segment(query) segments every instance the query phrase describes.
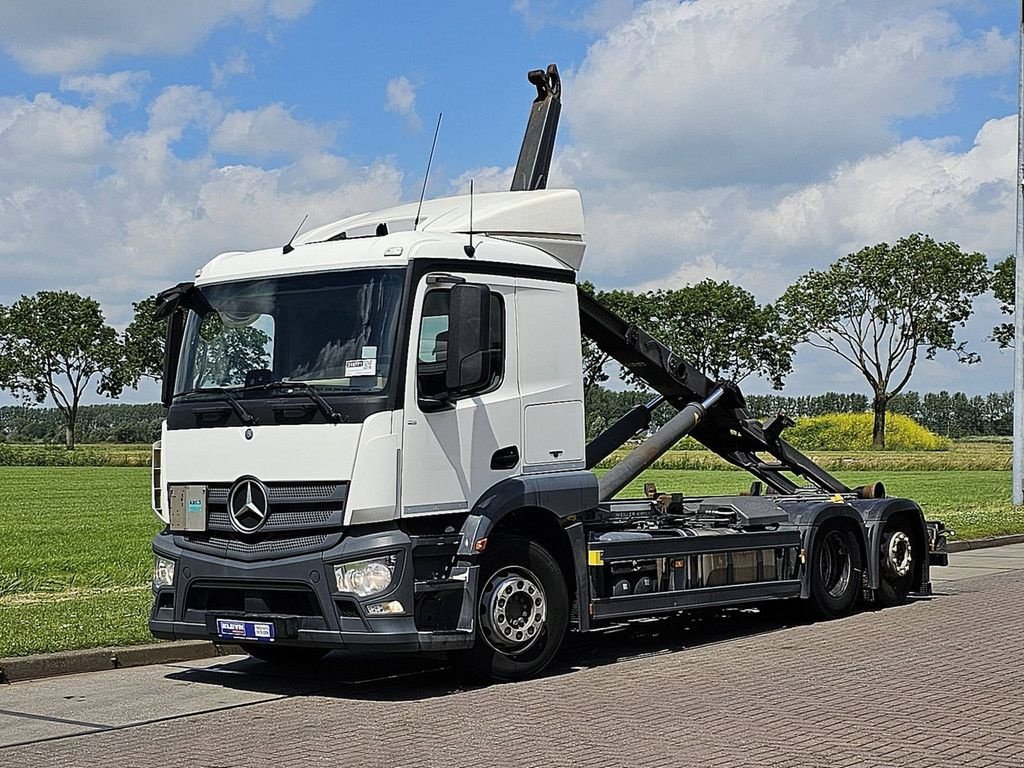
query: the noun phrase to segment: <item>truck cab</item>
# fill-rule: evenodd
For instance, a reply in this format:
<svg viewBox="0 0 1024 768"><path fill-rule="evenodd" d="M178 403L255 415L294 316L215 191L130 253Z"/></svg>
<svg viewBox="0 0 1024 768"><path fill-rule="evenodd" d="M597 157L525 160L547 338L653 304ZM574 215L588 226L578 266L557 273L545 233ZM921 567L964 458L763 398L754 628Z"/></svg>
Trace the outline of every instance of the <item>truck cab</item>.
<svg viewBox="0 0 1024 768"><path fill-rule="evenodd" d="M261 642L247 616L270 618L257 629L278 641L329 647L369 646L413 649L469 647L473 625L463 608L463 596L476 568L455 564L459 549L473 552L482 536L463 542L468 520L489 506L527 510L543 495L557 497L558 514L545 522L550 527L596 503L596 478L586 470L580 324L575 277L585 248L581 197L573 190L532 190L428 200L413 230L414 205L337 221L304 234L291 248L222 254L173 293L164 395L168 409L155 457L153 507L167 526L153 544L167 583L158 584L150 629L165 638L216 638Z"/></svg>

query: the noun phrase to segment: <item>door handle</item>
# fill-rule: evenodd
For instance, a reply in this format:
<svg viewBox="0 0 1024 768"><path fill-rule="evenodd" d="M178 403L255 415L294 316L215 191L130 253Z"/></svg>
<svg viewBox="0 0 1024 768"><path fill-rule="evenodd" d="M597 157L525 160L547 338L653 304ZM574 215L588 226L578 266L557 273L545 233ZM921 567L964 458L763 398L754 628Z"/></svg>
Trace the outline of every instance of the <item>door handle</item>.
<svg viewBox="0 0 1024 768"><path fill-rule="evenodd" d="M514 468L519 462L519 452L517 446L514 445L496 450L491 458L490 467L493 470L505 470Z"/></svg>

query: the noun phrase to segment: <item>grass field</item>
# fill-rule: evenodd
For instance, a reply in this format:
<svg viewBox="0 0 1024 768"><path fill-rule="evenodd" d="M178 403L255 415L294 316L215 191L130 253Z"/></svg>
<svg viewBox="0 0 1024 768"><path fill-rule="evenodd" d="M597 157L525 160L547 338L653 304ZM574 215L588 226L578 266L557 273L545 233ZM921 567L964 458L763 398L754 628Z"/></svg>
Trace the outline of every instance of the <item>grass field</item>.
<svg viewBox="0 0 1024 768"><path fill-rule="evenodd" d="M147 468L95 467L0 467L0 656L151 641L146 625L150 596L148 585L151 567L150 540L160 526L149 507L149 472ZM963 538L1024 532L1024 511L1009 505L1010 473L1005 469L879 469L836 472L850 486L884 479L890 494L918 499L929 518L942 519ZM643 482L653 480L661 490L697 495L734 494L749 487L749 476L739 471L718 468L697 470L652 469L627 488L626 495L640 495ZM985 449L983 462L999 461L998 453ZM1005 456L1009 446L996 446Z"/></svg>

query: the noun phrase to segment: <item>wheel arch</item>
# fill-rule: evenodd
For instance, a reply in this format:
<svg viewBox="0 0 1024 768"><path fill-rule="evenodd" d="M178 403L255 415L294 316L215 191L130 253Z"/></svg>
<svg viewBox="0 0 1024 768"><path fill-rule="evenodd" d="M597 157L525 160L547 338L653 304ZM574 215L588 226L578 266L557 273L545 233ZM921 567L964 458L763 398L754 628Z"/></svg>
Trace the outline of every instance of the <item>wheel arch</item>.
<svg viewBox="0 0 1024 768"><path fill-rule="evenodd" d="M871 570L870 560L867 556L868 544L863 519L859 512L848 505L831 505L823 508L816 514L805 532L804 541L805 565L802 571L801 598L807 598L810 594L810 561L820 533L836 528L844 528L853 532L858 543L863 570Z"/></svg>

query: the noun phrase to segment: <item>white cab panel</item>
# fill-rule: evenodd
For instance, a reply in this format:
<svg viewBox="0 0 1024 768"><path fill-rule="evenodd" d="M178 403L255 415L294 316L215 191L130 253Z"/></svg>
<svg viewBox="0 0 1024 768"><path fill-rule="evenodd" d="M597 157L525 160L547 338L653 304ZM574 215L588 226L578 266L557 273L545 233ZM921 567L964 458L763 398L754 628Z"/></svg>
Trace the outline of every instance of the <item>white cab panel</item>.
<svg viewBox="0 0 1024 768"><path fill-rule="evenodd" d="M577 438L575 426L583 420L584 406L581 400L553 403L528 405L524 411L524 471L528 473L564 469L566 463L578 465L585 460L582 441Z"/></svg>
<svg viewBox="0 0 1024 768"><path fill-rule="evenodd" d="M303 424L290 425L163 430L163 483L229 483L247 474L266 482L289 481L341 481L351 479L363 424ZM251 430L253 439L246 439L245 432ZM386 417L390 425L390 414L378 414Z"/></svg>
<svg viewBox="0 0 1024 768"><path fill-rule="evenodd" d="M582 377L582 354L576 285L518 278L516 300L519 320L519 384L525 413L523 442L527 452L525 471L554 471L583 468L585 444ZM563 451L559 457L552 456L550 451Z"/></svg>

